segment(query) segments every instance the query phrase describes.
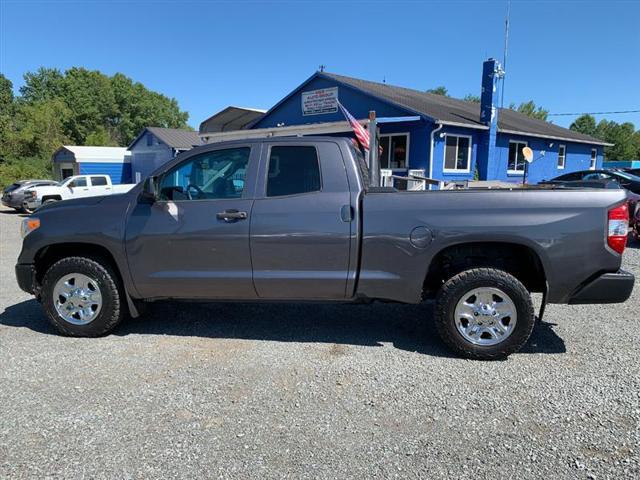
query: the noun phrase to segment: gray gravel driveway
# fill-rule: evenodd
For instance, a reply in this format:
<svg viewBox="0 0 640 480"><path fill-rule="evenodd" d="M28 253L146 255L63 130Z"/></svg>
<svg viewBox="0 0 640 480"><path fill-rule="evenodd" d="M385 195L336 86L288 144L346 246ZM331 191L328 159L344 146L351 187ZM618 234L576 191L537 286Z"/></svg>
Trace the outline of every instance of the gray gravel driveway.
<svg viewBox="0 0 640 480"><path fill-rule="evenodd" d="M0 209L0 478L486 478L640 478L640 288L626 304L607 306L551 306L526 349L502 362L467 361L450 356L435 334L429 306L376 305L372 306L208 304L156 303L146 317L122 325L113 335L98 339L74 339L57 336L45 320L38 304L17 288L12 271L20 246L18 214ZM625 253L625 268L640 276L640 245L635 244Z"/></svg>

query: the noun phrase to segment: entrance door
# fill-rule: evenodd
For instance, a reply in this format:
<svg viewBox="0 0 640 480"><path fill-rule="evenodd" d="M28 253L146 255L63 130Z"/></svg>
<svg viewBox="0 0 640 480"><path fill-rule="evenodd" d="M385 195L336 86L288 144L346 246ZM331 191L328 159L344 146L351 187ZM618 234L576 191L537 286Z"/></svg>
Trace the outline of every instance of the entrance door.
<svg viewBox="0 0 640 480"><path fill-rule="evenodd" d="M350 217L350 198L344 163L338 145L332 142L319 142L318 146L298 145L290 142L279 144L275 142L264 149L260 179L262 194L255 201L251 222L251 254L253 263L254 283L259 297L270 299L344 299L349 266L351 224Z"/></svg>
<svg viewBox="0 0 640 480"><path fill-rule="evenodd" d="M256 150L246 145L232 148L212 151L191 156L170 169L158 178L159 199L151 205L143 203L137 205L129 218L126 232L128 257L134 282L139 293L145 297L208 298L244 299L257 297L253 286L249 245L249 232L255 180L255 166L258 162Z"/></svg>

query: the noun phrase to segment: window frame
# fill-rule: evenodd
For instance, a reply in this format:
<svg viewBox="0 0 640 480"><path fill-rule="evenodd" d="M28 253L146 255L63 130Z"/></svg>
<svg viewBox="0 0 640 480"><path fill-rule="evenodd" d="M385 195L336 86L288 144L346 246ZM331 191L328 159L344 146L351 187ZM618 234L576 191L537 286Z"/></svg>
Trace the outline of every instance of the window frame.
<svg viewBox="0 0 640 480"><path fill-rule="evenodd" d="M107 181L106 178L106 177L99 175L92 175L94 176L89 176L92 188L93 186L100 187L105 187L109 186ZM99 178L103 180L105 182L104 183L96 185L93 180L95 178Z"/></svg>
<svg viewBox="0 0 640 480"><path fill-rule="evenodd" d="M564 144L559 144L558 149L557 169L560 170L564 170L566 166L566 145ZM562 156L560 154L560 152L561 148L563 153ZM562 164L559 162L562 157Z"/></svg>
<svg viewBox="0 0 640 480"><path fill-rule="evenodd" d="M161 173L155 176L157 179L155 183L157 194L156 202L173 203L181 202L226 201L240 200L250 198L254 194L252 186L251 193L248 192L249 188L247 188L249 176L252 166L254 151L252 144L238 144L240 145L228 146L221 148L216 148L202 152L195 153L180 161L173 163L169 166ZM249 149L249 153L247 161L245 180L245 185L241 197L224 198L182 199L165 199L159 197L161 183L165 176L171 171L175 169L179 169L185 164L192 161L198 157L228 150L235 150L244 148Z"/></svg>
<svg viewBox="0 0 640 480"><path fill-rule="evenodd" d="M590 158L590 165L589 170L596 170L597 164L598 153L597 148L593 148L591 149Z"/></svg>
<svg viewBox="0 0 640 480"><path fill-rule="evenodd" d="M404 167L392 168L390 166L390 157L391 151L387 152L389 156L387 157L389 161L387 165L389 165L388 169L399 171L398 170L409 170L410 148L410 132L398 132L396 133L379 134L379 138L380 140L385 137L389 137L389 146L391 146L392 137L399 136L406 136L406 152L405 165ZM381 167L382 163L381 158L378 158L378 163Z"/></svg>
<svg viewBox="0 0 640 480"><path fill-rule="evenodd" d="M263 180L262 185L262 195L264 199L282 199L314 194L322 193L324 188L322 164L320 157L320 153L317 145L310 145L306 143L283 143L279 144L275 143L276 144L270 144L267 150L266 160L264 164L264 175L262 175ZM315 150L319 173L319 178L320 188L316 190L286 195L269 196L268 193L269 170L272 150L275 147L303 147L312 148Z"/></svg>
<svg viewBox="0 0 640 480"><path fill-rule="evenodd" d="M472 142L473 138L471 135L449 133L445 133L443 139L444 139L443 160L443 173L455 173L459 174L464 173L470 173L471 171ZM466 138L469 140L467 151L467 169L457 169L459 168L452 169L446 168L446 159L447 137ZM456 143L456 167L457 165L457 158L459 150L459 140Z"/></svg>
<svg viewBox="0 0 640 480"><path fill-rule="evenodd" d="M507 175L514 175L523 176L525 171L526 160L523 159L524 161L522 170L513 170L509 169L509 155L507 155ZM515 140L509 139L509 148L512 143L524 145L524 147L528 147L528 141L520 140ZM517 166L517 152L516 150L516 168Z"/></svg>

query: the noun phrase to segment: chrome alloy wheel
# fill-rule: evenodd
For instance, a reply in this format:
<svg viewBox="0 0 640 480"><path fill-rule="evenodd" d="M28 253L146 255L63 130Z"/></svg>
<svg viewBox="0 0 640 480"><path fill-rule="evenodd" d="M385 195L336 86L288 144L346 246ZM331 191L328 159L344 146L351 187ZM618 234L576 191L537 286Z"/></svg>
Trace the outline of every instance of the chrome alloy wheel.
<svg viewBox="0 0 640 480"><path fill-rule="evenodd" d="M517 313L515 304L508 295L498 288L484 287L472 290L463 296L456 306L455 313L455 322L458 332L469 342L475 345L488 346L499 344L513 333L517 320Z"/></svg>
<svg viewBox="0 0 640 480"><path fill-rule="evenodd" d="M73 273L61 277L57 282L53 290L53 300L56 311L65 321L75 325L85 325L91 322L96 318L100 311L102 306L102 296L97 281L83 274L77 273Z"/></svg>

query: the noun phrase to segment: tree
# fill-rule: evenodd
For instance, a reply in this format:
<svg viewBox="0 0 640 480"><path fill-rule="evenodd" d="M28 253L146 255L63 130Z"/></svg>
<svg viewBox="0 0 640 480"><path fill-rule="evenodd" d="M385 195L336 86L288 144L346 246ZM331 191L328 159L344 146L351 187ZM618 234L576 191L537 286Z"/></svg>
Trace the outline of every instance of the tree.
<svg viewBox="0 0 640 480"><path fill-rule="evenodd" d="M62 73L58 69L41 68L34 72L29 72L24 75L25 84L20 90L22 103L33 104L54 99L60 99L72 113L66 117L64 126L65 132L70 141L77 144L114 145L127 146L145 126L158 126L176 128L187 128L188 113L181 111L176 100L149 90L143 85L119 73L111 77L100 72L77 67L73 67Z"/></svg>
<svg viewBox="0 0 640 480"><path fill-rule="evenodd" d="M65 130L65 126L73 113L60 98L53 99L30 103L19 104L15 117L15 132L12 144L12 150L13 157L34 157L49 159L55 150L70 140Z"/></svg>
<svg viewBox="0 0 640 480"><path fill-rule="evenodd" d="M449 96L447 88L444 86L439 86L432 89L430 89L426 90L426 93L430 93L432 94L439 95L447 97Z"/></svg>
<svg viewBox="0 0 640 480"><path fill-rule="evenodd" d="M98 71L77 67L70 68L63 73L58 69L41 67L37 71L25 73L19 97L14 97L11 82L0 73L0 182L5 183L23 177L43 177L51 174L50 161L52 153L63 144L127 146L145 126L156 126L176 128L187 128L188 113L180 110L176 100L150 90L122 74L116 74L110 77Z"/></svg>
<svg viewBox="0 0 640 480"><path fill-rule="evenodd" d="M603 119L598 123L596 131L596 137L614 145L605 147L605 158L610 161L633 160L637 158L637 149L634 141L635 131L635 127L633 123L627 122L620 124L614 121L608 121Z"/></svg>
<svg viewBox="0 0 640 480"><path fill-rule="evenodd" d="M464 96L463 99L465 101L475 103L479 103L482 101L481 100L480 96L473 94L470 93Z"/></svg>
<svg viewBox="0 0 640 480"><path fill-rule="evenodd" d="M509 109L514 110L533 118L541 120L546 121L548 116L549 111L540 107L536 107L535 103L531 99L530 101L521 103L517 108L514 103L510 104Z"/></svg>
<svg viewBox="0 0 640 480"><path fill-rule="evenodd" d="M13 133L13 119L15 107L12 85L12 82L0 73L0 160L4 159L10 151L10 144Z"/></svg>
<svg viewBox="0 0 640 480"><path fill-rule="evenodd" d="M30 103L42 101L62 96L62 87L64 80L62 73L58 69L41 67L35 72L27 72L23 77L26 84L20 88L21 100Z"/></svg>
<svg viewBox="0 0 640 480"><path fill-rule="evenodd" d="M635 151L634 160L640 160L640 129L633 134L632 141Z"/></svg>
<svg viewBox="0 0 640 480"><path fill-rule="evenodd" d="M596 121L593 116L588 114L584 114L579 117L571 124L569 128L574 131L587 135L592 136L596 136L597 132Z"/></svg>
<svg viewBox="0 0 640 480"><path fill-rule="evenodd" d="M157 126L171 128L187 128L188 113L181 111L175 99L171 99L161 94L147 90L141 83L135 82L121 74L117 74L110 78L117 109L117 115L114 119L113 123L119 142L124 145L129 144L145 126Z"/></svg>

